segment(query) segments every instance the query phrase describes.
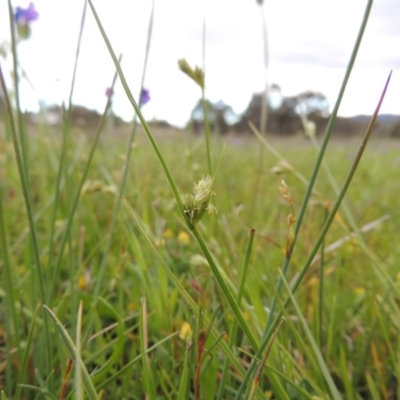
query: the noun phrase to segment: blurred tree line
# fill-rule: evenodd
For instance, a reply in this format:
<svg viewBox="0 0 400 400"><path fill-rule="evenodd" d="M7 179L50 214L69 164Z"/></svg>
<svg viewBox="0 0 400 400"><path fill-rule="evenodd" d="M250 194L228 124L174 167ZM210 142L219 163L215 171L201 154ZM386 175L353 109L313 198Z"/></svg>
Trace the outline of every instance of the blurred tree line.
<svg viewBox="0 0 400 400"><path fill-rule="evenodd" d="M284 96L279 85L274 84L269 87L267 103L268 110L267 133L288 136L304 132L304 121L313 122L316 130L316 135L322 135L325 131L330 114L328 100L323 93L312 91L306 91L293 96ZM263 93L258 93L253 95L247 108L241 115L236 114L230 106L221 101L213 103L206 99L206 107L211 131L219 134L236 133L242 134L250 131L247 121L251 121L260 128L262 100ZM337 117L333 131L337 135L349 136L358 134L366 128L370 117L361 115L349 118ZM400 117L387 115L378 116L374 131L383 136L400 138ZM196 104L191 114L189 125L196 134L203 134L203 107L200 99Z"/></svg>
<svg viewBox="0 0 400 400"><path fill-rule="evenodd" d="M302 121L302 117L317 122L318 119L326 119L329 115L329 104L324 94L317 92L307 91L294 96L284 96L279 86L274 84L269 88L267 101L268 113L268 118L267 131L270 133L275 133L283 135L291 135L303 129ZM221 101L213 103L206 99L206 108L211 129L219 133L224 134L232 131L239 133L249 131L248 125L248 121L252 121L256 126L260 126L261 120L261 109L263 102L263 93L258 93L253 95L247 108L241 115L235 114L232 108ZM197 133L201 133L203 129L203 109L201 100L199 100L192 111L189 123Z"/></svg>

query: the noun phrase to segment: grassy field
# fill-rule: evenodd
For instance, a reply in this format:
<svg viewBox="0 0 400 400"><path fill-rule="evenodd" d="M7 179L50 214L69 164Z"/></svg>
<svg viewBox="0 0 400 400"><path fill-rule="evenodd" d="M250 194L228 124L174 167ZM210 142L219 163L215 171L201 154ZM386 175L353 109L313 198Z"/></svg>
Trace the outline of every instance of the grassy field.
<svg viewBox="0 0 400 400"><path fill-rule="evenodd" d="M178 209L164 172L145 135L138 134L134 143L123 204L113 223L126 158L127 136L103 134L86 177L82 179L95 136L71 131L63 146L61 131L49 133L36 128L29 134L26 149L26 169L41 268L37 265L12 142L4 133L1 137L1 229L2 233L0 307L2 344L1 384L9 398L72 398L85 388L103 399L181 398L218 399L242 398L309 399L313 398L398 399L399 307L398 191L400 185L396 177L400 162L397 142L372 141L359 166L347 194L314 260L309 265L295 295L290 290L309 256L337 195L332 179L341 186L357 151L358 140L335 142L327 149L323 168L318 176L281 289L278 283L293 225L288 229L288 215L297 216L318 152L309 139L271 140L274 148L286 161L280 160L255 138L228 138L224 151L222 139L212 138L212 165L221 164L213 185L211 201L217 212L206 213L192 231ZM192 192L193 185L208 174L205 142L183 132L165 136L161 130L155 135L181 195ZM270 322L268 315L274 301L280 327L270 338L265 366L255 354ZM248 327L245 331L213 272L203 248L203 242ZM237 395L253 359L259 374L248 377L247 390L259 385L256 391ZM283 178L293 200L292 207L281 192ZM58 326L41 305L45 304L60 322Z"/></svg>
<svg viewBox="0 0 400 400"><path fill-rule="evenodd" d="M114 63L117 73L107 92L106 107L96 133L73 127L71 114L76 68L73 73L70 96L60 126L26 124L20 103L19 81L27 77L16 56L18 44L32 35L30 24L40 17L31 2L27 10L18 7L14 12L9 1L11 33L9 50L13 63L14 88L7 87L0 67L0 83L5 110L0 137L0 400L43 399L150 399L192 400L259 399L297 400L310 399L400 399L399 374L400 284L399 255L399 143L372 138L363 154L362 149L372 129L367 128L364 138L329 139L357 53L373 1L368 3L325 135L317 140L313 124L302 114L302 122L306 135L284 140L257 134L251 137L210 137L206 118L204 137L199 139L187 132L149 129L140 109L150 96L143 86L150 47L153 18L151 13L139 100L133 95L91 0L87 2ZM118 75L136 119L126 132L115 132L110 114L113 89ZM198 86L205 101L205 71L181 59L178 67ZM85 7L78 44L79 49L85 18Z"/></svg>

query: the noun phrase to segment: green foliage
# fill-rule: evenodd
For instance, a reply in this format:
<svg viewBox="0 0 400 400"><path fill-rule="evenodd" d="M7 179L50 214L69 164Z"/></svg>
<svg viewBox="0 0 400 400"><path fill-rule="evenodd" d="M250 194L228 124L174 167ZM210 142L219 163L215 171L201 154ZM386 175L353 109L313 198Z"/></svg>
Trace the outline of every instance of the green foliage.
<svg viewBox="0 0 400 400"><path fill-rule="evenodd" d="M128 97L146 133L137 135L134 150L132 146L137 124L135 119L126 143L124 136L101 135L108 104L94 136L73 133L68 115L61 130L49 138L41 127L25 126L17 101L18 124L14 120L3 79L2 84L8 115L5 132L0 132L0 272L0 283L1 353L1 398L83 398L83 387L90 398L234 399L247 397L259 399L399 398L398 365L400 319L399 300L398 246L392 245L398 234L398 183L393 179L398 169L398 152L391 142L372 144L361 160L364 143L351 142L327 144L340 102L339 98L323 142L297 140L271 144L264 138L228 142L221 162L222 145L217 138L194 142L182 132L176 132L176 140L163 138L163 132L151 132L129 88L93 5L89 2ZM260 143L273 154L260 165L257 159ZM206 214L211 195L219 213ZM346 76L347 80L361 37L360 32ZM218 177L210 166L218 164ZM194 193L183 197L196 183ZM204 101L204 74L201 87ZM197 151L206 144L206 153ZM27 128L36 134L28 137ZM119 212L124 197L125 208Z"/></svg>
<svg viewBox="0 0 400 400"><path fill-rule="evenodd" d="M152 368L165 373L155 382L157 393L163 396L177 396L182 378L192 380L196 364L186 355L186 341L175 335L162 343L169 335L179 331L184 320L192 324L195 307L201 308L206 315L222 303L214 324L216 337L226 331L234 356L244 363L252 351L240 328L234 333L230 327L235 320L227 303L220 296L206 264L193 263L193 256L202 253L179 219L166 182L159 174L159 168L144 138L139 136L126 197L160 255L193 300L193 310L172 281L163 274L159 262L150 251L146 242L124 211L118 220L108 262L100 286L100 293L115 310L100 302L95 309L91 308L94 287L115 198L112 188L119 184L121 164L119 156L124 147L123 139L109 137L95 155L89 179L99 182L97 191L86 191L82 194L71 229L70 256L62 259L51 307L70 335L74 334L77 309L71 309L72 294L83 300L82 361L96 382L96 390L108 398L113 394L142 393L142 365L140 361L128 364L143 353L139 341L139 314L142 294L146 292L148 337L149 346L156 346L149 354ZM375 278L367 257L353 237L334 249L330 245L349 235L349 227L340 210L325 240L323 307L319 348L339 390L356 393L387 387L396 369L397 335L400 328L394 302L398 297L395 292ZM219 213L203 216L200 228L229 286L235 293L243 281L240 266L244 258L249 227L255 227L255 250L249 260L240 306L250 327L257 333L265 323L266 315L264 308L269 306L279 274L277 270L285 243L287 206L280 202L279 187L281 177L271 173L276 162L270 158L266 163L259 189L261 193L255 214L249 209L255 181L251 172L256 166L257 143L251 139L240 147L228 144L214 189ZM392 217L363 234L369 249L385 263L385 269L396 285L398 248L390 244L397 235L397 183L392 178L396 172L397 151L389 141L383 151L373 144L362 161L349 192L347 203L360 228L386 214ZM18 178L14 164L5 170L3 163L2 198L14 293L16 323L24 329L33 327L27 351L29 363L10 363L10 389L19 375L22 383L44 388L45 383L19 369L40 364L39 348L43 335L41 318L33 317L39 299L31 288L29 237L24 233L26 224L18 191ZM296 385L306 380L309 386L299 386L311 393L327 394L323 378L313 357L293 309L289 307L285 315L288 321L283 324L267 363L261 384L265 391L272 390L269 368L275 369ZM51 185L56 168L42 168L53 156L58 144L39 136L30 145L32 159L42 159L31 172L34 176L38 194L34 212L44 269L48 277L52 273L47 246L51 209L45 206L54 197ZM190 142L162 140L165 157L182 192L187 192L201 176L197 166L205 161ZM324 220L324 202L329 206L335 195L327 180L322 177L315 187L324 197L315 196L307 211L306 221L300 233L299 245L293 256L294 269L287 278L289 282L296 274L296 266L308 255L310 242L315 239ZM297 303L312 333L319 302L317 263L313 264L296 296ZM298 143L282 142L275 145L296 170L308 175L314 155L313 147L303 144L299 151ZM338 181L343 179L357 143L347 141L345 147L337 142L324 158ZM66 364L65 353L54 339L54 360L51 369L56 387L60 389ZM291 190L296 209L304 191L303 183L292 173L286 172L284 178ZM62 189L55 236L55 249L59 248L65 223L65 189ZM87 139L76 162L70 165L70 179L76 188L81 175L80 164L91 145ZM240 373L228 369L223 398L232 398L240 380ZM213 361L219 360L216 367L222 369L227 356L221 348L223 340L213 351ZM27 342L28 333L16 336L11 325L11 349L16 340ZM12 152L2 135L2 144L7 159L12 160ZM285 380L280 382L289 394L296 390ZM215 156L220 152L219 143L213 142ZM21 392L28 397L32 389L25 387ZM107 371L101 380L95 379L103 370ZM120 331L115 311L123 325ZM114 349L123 349L114 357ZM184 373L185 358L189 364ZM394 357L386 357L388 350ZM71 272L69 258L73 260Z"/></svg>

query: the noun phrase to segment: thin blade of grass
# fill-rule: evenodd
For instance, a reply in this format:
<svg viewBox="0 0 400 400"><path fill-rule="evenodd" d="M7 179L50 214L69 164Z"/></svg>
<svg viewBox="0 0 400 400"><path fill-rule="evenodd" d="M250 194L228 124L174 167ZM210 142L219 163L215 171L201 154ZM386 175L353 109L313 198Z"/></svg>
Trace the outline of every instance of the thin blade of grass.
<svg viewBox="0 0 400 400"><path fill-rule="evenodd" d="M99 305L103 306L111 315L113 315L116 321L116 340L113 344L112 349L112 353L107 356L107 362L101 368L92 378L93 384L95 385L99 382L103 381L108 375L114 366L114 365L118 363L123 353L124 341L125 336L124 333L124 324L122 320L121 316L112 304L102 297L99 296Z"/></svg>
<svg viewBox="0 0 400 400"><path fill-rule="evenodd" d="M109 96L97 128L95 138L92 144L87 161L84 168L72 205L70 212L69 211L67 222L64 233L58 253L57 261L53 270L48 297L49 303L50 305L53 297L58 276L61 266L64 250L68 240L74 216L78 207L83 186L87 178L92 162L94 154L98 146L100 135L103 129L106 119L108 111L111 105L111 100ZM113 79L111 88L113 88L117 79L117 75L115 72Z"/></svg>
<svg viewBox="0 0 400 400"><path fill-rule="evenodd" d="M84 0L84 6L81 19L80 31L79 32L73 72L72 76L67 113L63 125L63 132L62 139L61 154L55 186L53 209L50 222L49 247L49 256L48 265L52 266L54 254L54 238L57 215L59 204L59 199L62 187L62 175L65 168L68 141L67 140L67 134L70 129L71 122L72 102L72 98L74 90L77 69L81 43L86 15L86 0ZM68 180L68 176L66 176L66 183ZM51 279L51 286L54 278ZM49 294L51 296L51 290ZM51 302L47 303L51 305Z"/></svg>
<svg viewBox="0 0 400 400"><path fill-rule="evenodd" d="M75 346L76 350L75 367L75 382L76 400L83 400L82 373L81 362L80 364L81 356L81 336L82 322L83 304L81 299L79 304L78 315L77 319L76 334Z"/></svg>
<svg viewBox="0 0 400 400"><path fill-rule="evenodd" d="M107 262L113 238L113 234L115 229L122 202L123 195L124 193L130 169L132 150L137 127L137 118L138 114L136 113L133 121L133 125L129 136L126 149L125 164L124 163L122 178L120 183L115 207L114 209L108 236L105 245L102 260L97 275L96 285L94 289L93 300L93 307L95 307L100 291L100 286L103 281L103 277ZM154 15L155 0L152 1L152 9L149 21L145 56L141 81L141 91L143 88L149 55L152 36ZM119 61L115 58L114 63L117 67L117 71L120 75L120 79L122 78L118 68L121 70ZM126 81L121 80L123 87L127 87ZM92 3L90 5L93 11ZM140 103L138 108L140 110ZM114 53L111 54L115 57Z"/></svg>
<svg viewBox="0 0 400 400"><path fill-rule="evenodd" d="M100 382L96 386L97 390L99 391L104 388L108 386L113 382L122 377L122 375L128 371L134 364L141 360L142 354L131 360L128 364L121 368L115 373L110 377ZM152 346L146 349L145 354L148 354L177 335L180 332L175 332L167 336Z"/></svg>
<svg viewBox="0 0 400 400"><path fill-rule="evenodd" d="M246 280L250 257L254 239L255 229L252 229L250 232L246 248L244 261L242 270L241 275L239 281L240 282L238 291L237 296L237 302L240 307ZM224 394L224 390L229 369L229 363L227 359L224 364L222 375L220 380L219 389L217 400L222 400ZM229 333L228 346L232 348L237 338L237 321L234 319L232 322Z"/></svg>
<svg viewBox="0 0 400 400"><path fill-rule="evenodd" d="M190 380L189 358L190 349L190 345L188 342L186 345L184 364L183 369L180 381L178 394L177 396L177 400L186 400L188 399Z"/></svg>
<svg viewBox="0 0 400 400"><path fill-rule="evenodd" d="M183 207L179 191L167 165L151 132L147 123L142 114L139 106L134 99L127 82L119 62L115 54L111 44L91 0L88 1L102 36L105 42L111 57L117 70L121 83L130 102L133 107L135 112L141 123L162 167L172 190L179 209L182 215L184 215Z"/></svg>
<svg viewBox="0 0 400 400"><path fill-rule="evenodd" d="M31 323L26 341L24 352L20 368L17 379L17 385L15 393L14 400L18 400L21 398L22 390L22 384L27 373L29 358L34 335L36 328L36 320L41 310L41 306L38 305L32 317Z"/></svg>
<svg viewBox="0 0 400 400"><path fill-rule="evenodd" d="M271 340L261 361L253 381L249 396L248 395L248 400L254 400L256 395L256 391L259 385L263 370L273 345L275 339L278 333L283 322L283 320L281 320L274 334L271 338ZM284 399L285 398L289 398L286 392L281 384L279 385L280 391L276 393L280 398Z"/></svg>
<svg viewBox="0 0 400 400"><path fill-rule="evenodd" d="M90 400L98 400L98 396L89 374L81 358L78 358L77 350L72 340L62 324L57 317L50 308L45 305L42 306L50 316L54 323L60 335L69 354L72 359L76 360L78 359L80 364L82 375L82 380L87 392L88 396Z"/></svg>
<svg viewBox="0 0 400 400"><path fill-rule="evenodd" d="M146 398L148 396L150 400L156 400L156 392L154 383L155 379L152 374L150 363L150 360L147 353L148 345L148 340L147 317L147 311L146 300L144 296L142 298L142 304L140 316L139 330L140 340L141 356L143 368L144 382L147 392Z"/></svg>
<svg viewBox="0 0 400 400"><path fill-rule="evenodd" d="M22 356L20 341L20 325L18 311L16 308L16 300L15 285L13 282L13 267L11 263L9 243L7 239L7 233L4 215L5 217L3 206L3 186L0 180L0 244L3 263L4 279L4 284L6 295L6 304L5 325L8 341L7 339L6 376L6 388L8 393L12 393L12 388L13 384L12 379L14 375L12 371L12 364L13 366L11 351L10 351L13 347L17 349L17 356L18 360L21 360Z"/></svg>
<svg viewBox="0 0 400 400"><path fill-rule="evenodd" d="M300 322L307 337L319 366L321 372L324 377L329 388L332 399L337 400L341 400L342 398L334 382L327 366L324 360L316 342L306 321L302 314L299 306L288 283L280 270L280 274L283 282L286 288L291 301L295 309L298 316Z"/></svg>
<svg viewBox="0 0 400 400"><path fill-rule="evenodd" d="M44 275L40 255L36 228L34 220L32 201L25 169L23 158L18 140L11 105L6 87L2 69L0 64L0 86L3 92L3 98L6 110L6 114L8 118L12 136L13 145L17 163L19 177L20 179L29 226L33 252L34 263L30 267L32 272L37 278L39 289L40 301L43 305L46 300L46 293ZM52 350L51 346L46 346L45 357L46 357L45 362L48 372L51 368L52 356ZM44 334L46 343L51 343L51 338L48 319L45 316L44 329Z"/></svg>
<svg viewBox="0 0 400 400"><path fill-rule="evenodd" d="M19 146L19 150L21 154L21 167L25 177L25 182L29 188L28 160L29 162L28 149L28 139L26 134L25 125L23 121L23 114L21 109L19 88L20 86L20 79L18 71L18 66L19 64L18 59L17 44L17 40L15 28L15 21L13 9L11 2L11 0L8 0L9 19L10 23L11 43L11 47L13 63L13 74L14 86L16 109L17 113Z"/></svg>

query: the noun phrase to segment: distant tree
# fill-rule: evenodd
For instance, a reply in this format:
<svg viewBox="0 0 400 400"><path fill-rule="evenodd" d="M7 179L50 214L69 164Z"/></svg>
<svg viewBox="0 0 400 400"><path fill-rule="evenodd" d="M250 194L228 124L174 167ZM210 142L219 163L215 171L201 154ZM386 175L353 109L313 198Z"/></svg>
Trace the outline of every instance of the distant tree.
<svg viewBox="0 0 400 400"><path fill-rule="evenodd" d="M297 113L305 115L310 119L313 117L327 117L329 114L329 104L327 99L325 95L319 92L305 91L294 97L297 104L295 108Z"/></svg>
<svg viewBox="0 0 400 400"><path fill-rule="evenodd" d="M216 103L213 103L208 100L205 101L205 106L211 131L216 131L221 134L224 134L228 132L232 123L237 121L238 119L231 106L225 104L224 102L220 101ZM194 108L191 113L190 123L193 127L194 131L199 134L203 131L204 114L204 110L201 98L196 104Z"/></svg>
<svg viewBox="0 0 400 400"><path fill-rule="evenodd" d="M305 116L310 120L317 121L326 117L329 113L329 104L326 98L322 93L310 91L306 91L294 96L284 96L281 91L280 87L276 84L272 84L269 89L268 106L268 122L267 131L273 133L288 135L293 134L303 129L301 116ZM250 120L258 127L260 123L260 113L262 105L262 99L263 93L258 93L253 95L248 107L243 114L241 119L235 126L235 130L240 132L248 130L248 121Z"/></svg>
<svg viewBox="0 0 400 400"><path fill-rule="evenodd" d="M382 130L384 135L388 136L388 137L400 139L400 117L396 117L393 121L386 122L383 129Z"/></svg>

